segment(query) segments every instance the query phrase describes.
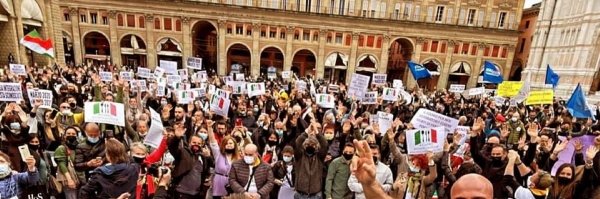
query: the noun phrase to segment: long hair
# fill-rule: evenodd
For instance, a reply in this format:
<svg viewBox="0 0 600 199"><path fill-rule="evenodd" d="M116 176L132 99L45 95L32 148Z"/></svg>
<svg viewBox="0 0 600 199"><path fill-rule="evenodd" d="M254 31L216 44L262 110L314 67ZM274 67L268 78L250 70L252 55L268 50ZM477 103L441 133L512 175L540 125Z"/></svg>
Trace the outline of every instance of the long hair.
<svg viewBox="0 0 600 199"><path fill-rule="evenodd" d="M559 180L555 180L552 186L551 191L552 196L556 198L564 198L568 199L573 197L573 193L575 188L576 183L576 173L575 166L569 163L564 163L556 170L556 174L557 178L562 171L567 168L571 168L572 172L572 175L571 180L568 184L564 185L560 185L558 181Z"/></svg>
<svg viewBox="0 0 600 199"><path fill-rule="evenodd" d="M240 159L239 150L237 142L230 136L225 136L222 140L220 150L221 154L225 155L225 148L227 144L230 140L234 143L234 152L232 155L232 160L235 160Z"/></svg>
<svg viewBox="0 0 600 199"><path fill-rule="evenodd" d="M109 159L112 164L129 163L129 158L127 154L125 146L119 141L114 138L111 138L106 141L105 147L106 149L106 155Z"/></svg>

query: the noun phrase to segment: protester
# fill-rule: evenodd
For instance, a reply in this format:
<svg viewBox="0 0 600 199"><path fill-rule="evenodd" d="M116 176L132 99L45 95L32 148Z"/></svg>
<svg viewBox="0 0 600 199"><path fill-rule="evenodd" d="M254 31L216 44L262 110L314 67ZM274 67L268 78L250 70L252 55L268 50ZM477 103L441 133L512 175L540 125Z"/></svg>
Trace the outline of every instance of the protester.
<svg viewBox="0 0 600 199"><path fill-rule="evenodd" d="M377 183L381 185L382 189L387 193L392 189L393 180L391 171L389 167L379 161L380 157L379 148L376 146L370 146L374 162L376 166L376 179ZM354 198L359 199L364 199L365 197L362 186L354 175L351 175L348 181L348 187L354 194Z"/></svg>
<svg viewBox="0 0 600 199"><path fill-rule="evenodd" d="M210 148L212 152L214 159L214 174L212 190L213 198L218 198L227 195L234 190L227 190L231 188L229 182L229 175L232 163L240 159L241 159L240 154L237 143L230 137L226 137L222 139L221 146L217 143L217 140L213 132L213 128L214 122L211 120L207 120L206 123L208 127L208 137ZM217 130L221 128L219 124L217 124Z"/></svg>
<svg viewBox="0 0 600 199"><path fill-rule="evenodd" d="M355 151L354 145L351 143L346 143L343 149L343 155L333 160L328 167L327 177L325 183L325 198L347 198L345 199L353 198L353 195L351 191L348 186L348 183L351 175L349 166L354 155Z"/></svg>
<svg viewBox="0 0 600 199"><path fill-rule="evenodd" d="M255 199L268 199L272 188L274 180L273 173L270 166L263 161L258 157L257 146L253 144L249 144L244 147L244 159L233 162L229 175L229 183L234 193L239 193L244 195L248 198Z"/></svg>
<svg viewBox="0 0 600 199"><path fill-rule="evenodd" d="M39 174L36 168L36 160L31 156L24 158L27 166L27 172L18 172L11 169L12 165L10 159L8 155L0 151L0 196L8 198L17 198L22 197L22 193L24 188L31 185L35 185L39 180Z"/></svg>
<svg viewBox="0 0 600 199"><path fill-rule="evenodd" d="M99 126L94 123L88 123L83 126L86 136L86 140L79 143L76 148L75 153L75 167L76 171L83 173L79 180L85 183L91 175L91 171L103 165L106 160L104 159L105 155L105 144L104 140L101 135Z"/></svg>
<svg viewBox="0 0 600 199"><path fill-rule="evenodd" d="M285 146L282 151L282 160L280 160L273 165L274 186L271 192L270 198L289 199L293 199L294 195L294 184L293 184L295 177L293 172L294 170L294 149L290 146Z"/></svg>
<svg viewBox="0 0 600 199"><path fill-rule="evenodd" d="M476 174L467 174L458 179L452 187L451 192L451 197L449 198L456 199L493 199L493 187L490 181L484 177L480 175Z"/></svg>

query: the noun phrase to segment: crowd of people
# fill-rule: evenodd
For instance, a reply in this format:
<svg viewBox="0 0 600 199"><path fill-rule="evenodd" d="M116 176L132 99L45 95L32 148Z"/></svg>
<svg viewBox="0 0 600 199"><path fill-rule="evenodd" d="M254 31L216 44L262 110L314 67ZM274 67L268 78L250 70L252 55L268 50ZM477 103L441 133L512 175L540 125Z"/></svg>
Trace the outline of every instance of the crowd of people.
<svg viewBox="0 0 600 199"><path fill-rule="evenodd" d="M328 198L401 198L405 199L464 198L570 199L600 197L600 122L600 114L597 110L594 118L573 118L563 100L556 98L553 104L526 106L520 103L515 106L497 103L488 95L468 96L443 90L431 91L415 88L406 89L412 98L401 97L396 101L387 101L379 97L375 104L364 104L355 96L348 95L349 86L339 82L337 90L327 89L331 83L311 77L244 77L246 82L264 82L266 93L251 97L244 93L234 93L229 78L218 76L209 71L207 78L197 83L184 76L181 82L206 91L190 101L183 102L176 95L176 86L158 87L156 78L147 78L147 91L138 84L131 84L119 75L121 71L138 72L135 67L83 66L27 66L27 75L13 75L5 65L0 82L19 83L22 87L22 100L2 102L0 154L0 198L166 198L249 198L253 199L280 198L309 199ZM422 108L457 119L460 126L469 126L467 133L451 132L443 141L443 150L411 155L406 132L415 129L410 119ZM87 121L85 103L100 101L124 104L124 111L115 114L125 118L125 126ZM379 125L371 120L378 111L394 114L393 122L387 131L381 133ZM52 91L52 104L48 108L42 98L29 99L28 91L40 89ZM231 100L227 113L217 113L210 107L211 101L224 97ZM329 93L336 99L334 108L325 108L317 104L316 94ZM155 126L162 126L160 144L152 145L147 140ZM103 81L99 73L109 71L114 75L113 81ZM153 111L159 112L161 125L153 124ZM368 90L381 93L384 86L369 85ZM307 88L299 88L295 81L307 82ZM224 96L216 94L212 87L226 91ZM559 158L565 155L572 158L566 160Z"/></svg>

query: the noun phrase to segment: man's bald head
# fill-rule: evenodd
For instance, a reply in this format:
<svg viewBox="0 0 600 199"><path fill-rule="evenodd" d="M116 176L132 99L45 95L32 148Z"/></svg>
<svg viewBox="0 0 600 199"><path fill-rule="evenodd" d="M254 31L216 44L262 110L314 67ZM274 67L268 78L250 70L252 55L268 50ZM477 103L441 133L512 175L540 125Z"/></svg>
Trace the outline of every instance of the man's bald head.
<svg viewBox="0 0 600 199"><path fill-rule="evenodd" d="M476 174L467 174L458 179L453 185L451 189L451 199L493 199L493 186L491 182L483 176Z"/></svg>
<svg viewBox="0 0 600 199"><path fill-rule="evenodd" d="M249 144L244 147L244 154L247 156L255 156L256 158L257 150L257 146L254 144Z"/></svg>

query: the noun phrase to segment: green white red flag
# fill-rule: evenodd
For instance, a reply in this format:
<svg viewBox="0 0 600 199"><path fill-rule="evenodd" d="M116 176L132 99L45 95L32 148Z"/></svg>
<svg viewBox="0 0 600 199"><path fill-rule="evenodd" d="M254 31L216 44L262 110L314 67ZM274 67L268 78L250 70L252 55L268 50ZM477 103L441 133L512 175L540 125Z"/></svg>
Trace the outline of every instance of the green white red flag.
<svg viewBox="0 0 600 199"><path fill-rule="evenodd" d="M53 44L51 39L44 40L36 30L33 30L23 37L20 41L21 44L25 46L29 49L39 54L45 55L54 58L54 51Z"/></svg>

